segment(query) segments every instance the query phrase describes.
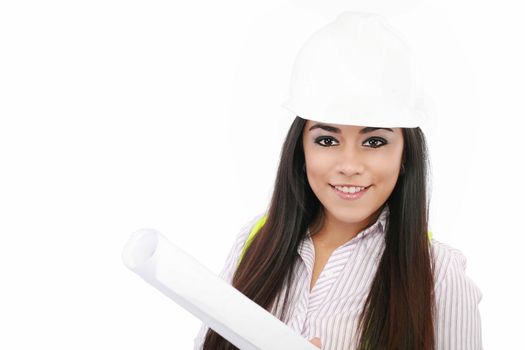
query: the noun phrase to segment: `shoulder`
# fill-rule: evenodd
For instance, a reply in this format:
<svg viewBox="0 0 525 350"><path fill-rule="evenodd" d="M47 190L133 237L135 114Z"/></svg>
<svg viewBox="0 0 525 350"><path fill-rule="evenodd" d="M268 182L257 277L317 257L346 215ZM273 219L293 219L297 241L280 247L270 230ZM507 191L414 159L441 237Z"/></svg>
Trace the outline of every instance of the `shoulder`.
<svg viewBox="0 0 525 350"><path fill-rule="evenodd" d="M220 277L227 281L231 283L234 273L236 269L238 260L240 256L244 246L248 238L253 226L266 214L264 213L259 213L246 222L243 223L241 228L235 237L233 243L227 256L226 261L223 268L219 274L219 278Z"/></svg>
<svg viewBox="0 0 525 350"><path fill-rule="evenodd" d="M437 319L436 324L436 340L438 349L482 349L481 328L481 318L479 310L479 304L482 298L482 293L475 283L466 274L467 259L461 251L447 244L432 239L432 253L434 261L435 293Z"/></svg>
<svg viewBox="0 0 525 350"><path fill-rule="evenodd" d="M431 252L434 265L435 287L438 290L448 289L457 287L459 285L468 286L472 293L476 295L476 299L481 300L482 295L480 290L470 278L466 275L467 259L462 251L445 243L432 239Z"/></svg>
<svg viewBox="0 0 525 350"><path fill-rule="evenodd" d="M435 279L436 286L440 285L443 281L447 273L452 269L456 269L461 268L464 270L466 267L466 258L460 250L438 240L432 239L431 242L431 252L434 265L434 269Z"/></svg>
<svg viewBox="0 0 525 350"><path fill-rule="evenodd" d="M250 234L252 230L267 213L263 212L255 215L247 221L243 223L240 229L235 238L229 254L230 259L236 261L240 258L241 254L246 243L250 237Z"/></svg>
<svg viewBox="0 0 525 350"><path fill-rule="evenodd" d="M242 248L249 237L252 230L260 221L266 214L266 212L262 212L257 214L244 223L241 228L235 239L235 243L234 245L240 249L238 250L242 249Z"/></svg>

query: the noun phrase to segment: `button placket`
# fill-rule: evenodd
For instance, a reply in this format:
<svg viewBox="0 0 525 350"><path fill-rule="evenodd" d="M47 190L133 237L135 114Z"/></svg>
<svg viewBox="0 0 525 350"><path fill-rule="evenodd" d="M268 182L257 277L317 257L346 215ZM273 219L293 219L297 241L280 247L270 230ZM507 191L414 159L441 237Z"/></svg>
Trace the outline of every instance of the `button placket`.
<svg viewBox="0 0 525 350"><path fill-rule="evenodd" d="M347 245L345 244L334 251L326 265L318 280L319 284L317 282L310 295L310 300L307 318L314 317L314 318L322 311L322 307L333 294L336 285L342 274L345 267L348 263L350 259L351 252L355 250L352 246L353 246L355 242L353 242ZM330 283L328 287L319 298L319 293L321 293L319 286L324 282L326 287L326 282ZM336 266L329 266L336 263L335 259L338 262L342 261L342 263ZM314 300L317 295L318 299Z"/></svg>

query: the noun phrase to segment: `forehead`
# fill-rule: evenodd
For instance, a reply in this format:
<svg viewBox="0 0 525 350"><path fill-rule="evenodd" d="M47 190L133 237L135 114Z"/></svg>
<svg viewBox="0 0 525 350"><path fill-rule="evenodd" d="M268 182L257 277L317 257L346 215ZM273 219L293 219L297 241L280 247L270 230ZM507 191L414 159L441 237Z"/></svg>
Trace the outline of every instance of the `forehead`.
<svg viewBox="0 0 525 350"><path fill-rule="evenodd" d="M387 127L379 127L363 126L342 124L338 124L321 122L313 120L307 120L304 129L304 134L315 132L329 132L337 134L355 134L353 133L365 134L374 131L380 131L385 132L388 134L401 134L401 128Z"/></svg>

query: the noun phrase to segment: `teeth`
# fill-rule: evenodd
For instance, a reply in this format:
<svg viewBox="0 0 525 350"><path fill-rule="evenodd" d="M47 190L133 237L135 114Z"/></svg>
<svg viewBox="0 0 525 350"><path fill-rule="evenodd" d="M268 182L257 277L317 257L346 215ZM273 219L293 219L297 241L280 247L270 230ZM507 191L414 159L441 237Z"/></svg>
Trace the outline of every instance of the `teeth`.
<svg viewBox="0 0 525 350"><path fill-rule="evenodd" d="M362 191L366 187L349 187L335 186L337 190L347 193L354 193Z"/></svg>

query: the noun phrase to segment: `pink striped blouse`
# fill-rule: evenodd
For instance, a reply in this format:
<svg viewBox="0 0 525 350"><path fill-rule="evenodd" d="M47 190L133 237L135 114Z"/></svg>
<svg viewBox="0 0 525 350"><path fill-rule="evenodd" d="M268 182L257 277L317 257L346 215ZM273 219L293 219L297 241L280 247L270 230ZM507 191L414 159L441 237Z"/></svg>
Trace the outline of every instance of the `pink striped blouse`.
<svg viewBox="0 0 525 350"><path fill-rule="evenodd" d="M337 248L330 257L311 291L310 286L314 263L314 246L309 232L298 248L302 263L296 265L294 272L294 281L291 286L289 300L292 304L292 312L286 324L306 339L321 338L322 350L351 350L356 348L356 330L358 316L362 309L384 247L383 231L389 212L387 205L374 224L346 243ZM480 316L478 305L482 297L481 291L465 273L466 259L460 251L432 238L432 253L435 263L435 287L437 307L437 316L435 328L437 350L459 350L482 349ZM240 254L251 229L264 213L258 215L244 226L237 237L220 274L221 278L231 283ZM208 326L203 324L194 342L194 350L201 350ZM283 299L278 299L270 311L275 315Z"/></svg>

